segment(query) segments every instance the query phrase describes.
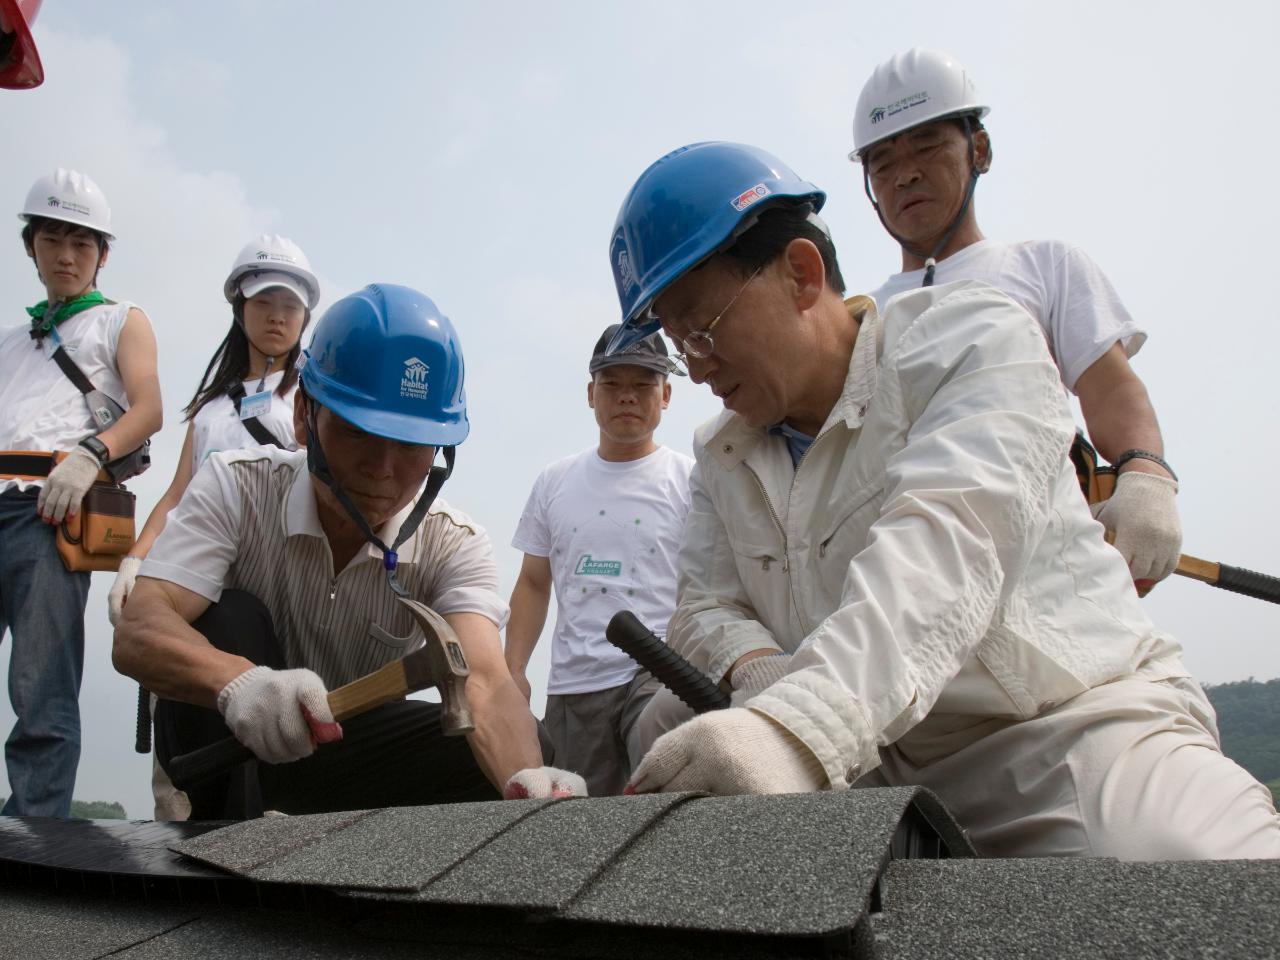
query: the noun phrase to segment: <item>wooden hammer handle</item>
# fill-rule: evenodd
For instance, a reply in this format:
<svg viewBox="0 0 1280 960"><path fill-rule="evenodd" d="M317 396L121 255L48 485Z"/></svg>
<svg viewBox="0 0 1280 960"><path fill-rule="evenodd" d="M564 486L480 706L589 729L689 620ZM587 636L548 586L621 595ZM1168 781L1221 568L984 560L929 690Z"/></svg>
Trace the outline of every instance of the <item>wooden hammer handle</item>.
<svg viewBox="0 0 1280 960"><path fill-rule="evenodd" d="M336 721L340 722L402 697L407 693L402 661L393 661L374 672L327 693L327 700ZM171 759L166 769L177 789L185 790L225 772L238 765L255 758L253 751L234 737L228 737Z"/></svg>

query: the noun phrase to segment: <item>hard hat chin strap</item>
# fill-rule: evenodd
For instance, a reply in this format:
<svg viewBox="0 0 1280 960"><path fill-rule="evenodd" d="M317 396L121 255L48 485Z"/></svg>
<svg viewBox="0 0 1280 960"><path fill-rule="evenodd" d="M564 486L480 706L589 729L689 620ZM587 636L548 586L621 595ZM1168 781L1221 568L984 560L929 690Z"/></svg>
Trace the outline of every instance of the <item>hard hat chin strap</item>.
<svg viewBox="0 0 1280 960"><path fill-rule="evenodd" d="M377 536L364 516L351 500L331 472L315 427L315 402L308 397L306 404L307 461L310 472L329 488L367 541L382 551L384 568L390 589L399 597L408 597L407 591L397 581L398 548L417 530L444 483L450 476L454 467L456 447L448 446L442 448L445 465L431 468L424 490L417 503L401 525L393 544L389 547Z"/></svg>
<svg viewBox="0 0 1280 960"><path fill-rule="evenodd" d="M980 173L976 166L976 152L969 115L964 115L963 120L965 136L968 144L970 171L969 181L961 208L948 226L938 243L934 245L932 252L922 250L898 234L889 226L871 188L868 166L863 161L864 190L886 232L906 251L924 262L925 272L921 287L928 287L933 285L938 255L944 250L965 218L970 207Z"/></svg>

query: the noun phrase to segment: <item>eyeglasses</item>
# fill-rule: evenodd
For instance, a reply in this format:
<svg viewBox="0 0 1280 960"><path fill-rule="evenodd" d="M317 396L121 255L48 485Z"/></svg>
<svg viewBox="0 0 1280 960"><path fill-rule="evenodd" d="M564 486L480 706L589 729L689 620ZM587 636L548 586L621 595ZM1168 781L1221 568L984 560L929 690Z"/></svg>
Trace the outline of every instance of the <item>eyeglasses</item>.
<svg viewBox="0 0 1280 960"><path fill-rule="evenodd" d="M704 327L690 333L683 338L671 338L677 350L673 358L687 367L689 356L698 359L708 359L714 350L713 330L720 321L729 311L749 285L759 274L763 268L763 263L749 277L720 312ZM661 321L650 309L651 319Z"/></svg>

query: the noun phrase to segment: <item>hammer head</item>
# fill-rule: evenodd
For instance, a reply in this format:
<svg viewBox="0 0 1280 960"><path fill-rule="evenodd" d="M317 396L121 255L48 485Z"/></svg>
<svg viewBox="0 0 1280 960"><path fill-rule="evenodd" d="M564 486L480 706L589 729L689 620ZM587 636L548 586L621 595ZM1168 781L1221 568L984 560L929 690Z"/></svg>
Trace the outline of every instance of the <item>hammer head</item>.
<svg viewBox="0 0 1280 960"><path fill-rule="evenodd" d="M434 685L439 689L442 703L442 732L453 737L474 731L474 724L466 697L465 684L470 671L460 643L455 632L442 617L426 605L405 597L399 597L399 602L406 607L424 634L425 646L402 659L406 681L412 688L420 689Z"/></svg>

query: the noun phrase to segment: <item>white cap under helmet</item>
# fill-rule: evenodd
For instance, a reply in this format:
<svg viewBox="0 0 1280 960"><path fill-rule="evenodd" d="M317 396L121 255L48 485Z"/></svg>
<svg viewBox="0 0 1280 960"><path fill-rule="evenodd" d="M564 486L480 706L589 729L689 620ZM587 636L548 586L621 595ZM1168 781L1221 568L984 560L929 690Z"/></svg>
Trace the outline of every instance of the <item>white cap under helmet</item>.
<svg viewBox="0 0 1280 960"><path fill-rule="evenodd" d="M943 118L971 114L982 118L990 108L980 103L974 82L963 66L947 53L915 47L877 66L859 95L853 121L854 150L849 155L856 162L866 150L911 128Z"/></svg>
<svg viewBox="0 0 1280 960"><path fill-rule="evenodd" d="M109 240L115 239L111 231L109 206L103 193L96 183L87 176L77 171L59 167L53 174L38 178L28 192L24 207L19 216L24 222L36 217L65 222L88 228L102 234Z"/></svg>
<svg viewBox="0 0 1280 960"><path fill-rule="evenodd" d="M262 234L244 246L235 259L224 284L224 294L228 302L233 302L238 292L247 299L271 287L282 287L294 293L308 309L314 309L320 298L319 286L308 259L299 246L288 238L275 234Z"/></svg>

